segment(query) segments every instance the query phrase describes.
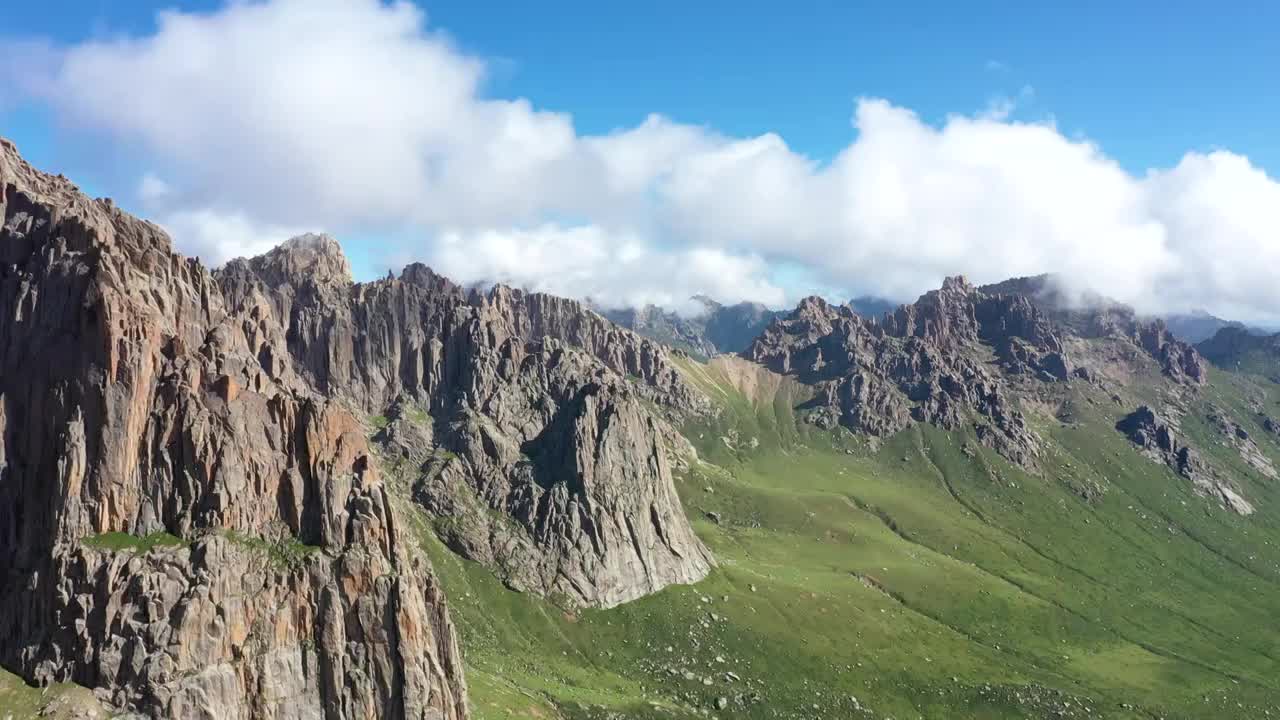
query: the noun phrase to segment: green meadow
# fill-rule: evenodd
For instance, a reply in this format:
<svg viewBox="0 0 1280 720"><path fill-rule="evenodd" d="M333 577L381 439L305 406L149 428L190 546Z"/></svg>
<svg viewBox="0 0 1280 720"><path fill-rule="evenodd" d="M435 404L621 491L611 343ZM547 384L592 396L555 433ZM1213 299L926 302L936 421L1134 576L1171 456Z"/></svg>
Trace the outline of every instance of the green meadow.
<svg viewBox="0 0 1280 720"><path fill-rule="evenodd" d="M824 431L801 421L795 408L806 399L804 387L719 363L685 362L685 373L724 409L714 422L683 428L698 456L678 473L677 486L693 525L720 565L695 586L675 587L614 609L573 611L506 589L488 571L447 551L420 517L418 529L442 579L461 635L476 718L943 718L1280 718L1280 517L1275 484L1251 471L1189 415L1183 426L1212 461L1236 472L1257 513L1244 519L1193 493L1189 483L1135 452L1113 426L1128 409L1084 384L1062 391L1069 420L1036 415L1036 428L1045 441L1038 475L1026 474L982 447L971 434L917 426L873 446L842 429ZM1257 378L1219 374L1193 403L1243 410L1262 393L1274 404L1278 388ZM1249 425L1264 451L1280 456L1275 439Z"/></svg>

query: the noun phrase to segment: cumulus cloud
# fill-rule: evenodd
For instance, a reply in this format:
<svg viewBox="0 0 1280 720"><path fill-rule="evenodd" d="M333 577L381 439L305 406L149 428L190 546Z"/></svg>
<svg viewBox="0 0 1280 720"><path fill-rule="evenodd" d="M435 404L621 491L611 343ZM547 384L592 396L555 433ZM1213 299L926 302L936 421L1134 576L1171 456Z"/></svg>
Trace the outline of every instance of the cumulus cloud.
<svg viewBox="0 0 1280 720"><path fill-rule="evenodd" d="M847 147L827 162L803 156L775 133L741 139L655 115L607 135L583 135L568 114L537 108L531 100L485 97L485 62L460 51L408 2L369 0L272 0L232 3L212 13L162 12L153 35L93 41L39 53L38 82L14 88L54 109L66 122L136 147L148 170L135 194L174 234L180 246L214 259L250 252L295 226L422 238L393 254L426 261L463 282L501 280L612 304L675 303L693 293L782 304L819 287L906 300L959 272L980 283L1048 271L1060 273L1073 288L1094 290L1152 311L1204 308L1252 321L1280 320L1280 289L1267 274L1280 252L1280 184L1231 152L1190 153L1171 167L1135 177L1089 141L1068 137L1049 123L1017 122L1008 103L933 125L887 100L868 98L856 102Z"/></svg>
<svg viewBox="0 0 1280 720"><path fill-rule="evenodd" d="M139 199L144 203L152 204L161 200L172 192L170 186L162 179L151 173L145 173L139 182L136 193Z"/></svg>
<svg viewBox="0 0 1280 720"><path fill-rule="evenodd" d="M266 252L288 239L303 233L300 229L260 223L239 212L226 213L206 208L174 211L153 218L173 238L180 243L182 251L199 258L208 265L217 266L237 257L252 257Z"/></svg>
<svg viewBox="0 0 1280 720"><path fill-rule="evenodd" d="M445 275L514 285L551 293L588 298L605 308L640 307L650 304L685 310L693 288L727 303L751 300L779 306L786 301L786 292L765 279L768 269L761 256L737 255L717 249L693 247L666 251L654 248L638 236L628 233L612 234L594 226L566 228L550 224L526 230L504 231L488 230L465 234L451 231L440 238L435 255L435 268Z"/></svg>

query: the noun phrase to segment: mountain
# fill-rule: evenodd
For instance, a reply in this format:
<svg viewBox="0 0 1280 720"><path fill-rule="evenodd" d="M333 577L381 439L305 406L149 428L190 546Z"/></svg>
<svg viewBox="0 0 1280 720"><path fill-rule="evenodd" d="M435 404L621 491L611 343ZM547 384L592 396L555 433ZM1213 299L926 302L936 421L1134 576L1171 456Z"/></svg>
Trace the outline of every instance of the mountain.
<svg viewBox="0 0 1280 720"><path fill-rule="evenodd" d="M1185 343L1195 344L1210 338L1220 329L1229 327L1243 329L1255 334L1267 334L1263 330L1248 327L1243 323L1221 319L1203 310L1194 310L1188 313L1178 313L1165 315L1159 318L1172 336ZM1067 293L1059 286L1059 278L1050 274L1012 279L982 288L989 292L1014 292L1034 298L1039 305L1062 311L1069 310L1082 303L1069 301ZM1086 313L1108 307L1122 314L1133 314L1131 308L1103 297L1086 295L1082 298Z"/></svg>
<svg viewBox="0 0 1280 720"><path fill-rule="evenodd" d="M619 309L602 311L603 316L618 325L665 344L704 359L720 354L741 352L779 314L758 303L744 302L725 306L703 295L692 299L701 306L701 312L689 317L651 305L638 309Z"/></svg>
<svg viewBox="0 0 1280 720"><path fill-rule="evenodd" d="M1280 333L1269 335L1256 333L1242 327L1229 326L1219 329L1212 337L1197 344L1198 352L1215 364L1226 369L1244 371L1280 379Z"/></svg>
<svg viewBox="0 0 1280 720"><path fill-rule="evenodd" d="M1195 310L1190 313L1167 315L1162 318L1172 333L1182 341L1194 344L1199 343L1212 337L1221 329L1226 328L1247 329L1243 323L1224 320L1202 310Z"/></svg>
<svg viewBox="0 0 1280 720"><path fill-rule="evenodd" d="M680 349L700 359L706 359L722 354L735 354L743 352L775 319L787 313L771 310L760 303L744 302L725 306L700 294L691 299L700 306L700 312L687 316L652 305L639 309L629 308L598 311L605 317L616 324L676 349ZM868 319L878 319L898 306L881 298L863 296L850 301L849 306L856 314Z"/></svg>
<svg viewBox="0 0 1280 720"><path fill-rule="evenodd" d="M6 141L0 145L0 291L2 366L0 377L0 576L4 576L0 663L29 682L84 684L113 708L156 716L465 718L469 715L462 665L447 601L413 528L426 525L461 555L483 562L512 587L558 598L568 607L613 605L707 573L713 561L690 529L672 485L670 452L678 436L654 407L694 411L703 400L687 386L661 347L610 324L574 302L502 288L471 294L417 264L395 279L356 285L337 243L327 236L300 236L262 257L234 261L214 273L174 252L162 231L29 166Z"/></svg>
<svg viewBox="0 0 1280 720"><path fill-rule="evenodd" d="M175 252L164 232L27 165L9 143L0 144L0 715L8 717L153 717L640 720L712 718L1203 718L1280 716L1280 470L1280 373L1273 372L1277 341L1226 328L1196 348L1126 306L1097 297L1070 304L1047 275L976 287L960 277L874 318L812 297L785 313L714 306L688 336L706 338L708 353L677 352L574 301L505 287L464 288L418 263L377 282L355 283L337 241L304 234L263 255L209 270ZM644 331L672 321L658 310Z"/></svg>
<svg viewBox="0 0 1280 720"><path fill-rule="evenodd" d="M1108 356L1080 341L1069 354L1067 341L1106 338L1130 344L1131 354L1146 353L1170 380L1192 386L1203 383L1206 370L1193 348L1170 338L1161 324L1086 321L1084 331L1068 326L1067 310L1056 324L1053 311L1044 310L1026 293L979 290L957 276L911 305L902 306L879 322L866 321L847 306L833 307L816 297L806 299L788 318L771 326L743 355L776 372L796 377L819 393L810 404L818 424L830 427L840 424L854 431L880 437L891 435L920 420L955 431L972 422L978 439L1011 461L1034 471L1041 453L1039 441L1012 397L1025 391L1039 392L1071 379L1096 380L1102 385Z"/></svg>

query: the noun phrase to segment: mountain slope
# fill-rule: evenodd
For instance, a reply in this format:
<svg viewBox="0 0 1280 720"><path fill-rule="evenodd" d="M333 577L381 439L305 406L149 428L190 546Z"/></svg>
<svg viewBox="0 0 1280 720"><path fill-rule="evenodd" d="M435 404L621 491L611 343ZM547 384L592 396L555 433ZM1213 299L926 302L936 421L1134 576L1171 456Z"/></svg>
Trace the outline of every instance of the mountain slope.
<svg viewBox="0 0 1280 720"><path fill-rule="evenodd" d="M456 605L479 717L504 718L557 713L566 718L694 718L704 714L748 718L1186 718L1259 717L1280 712L1280 641L1270 620L1280 608L1280 498L1273 483L1244 464L1234 450L1209 441L1218 431L1195 417L1215 406L1238 412L1253 386L1233 384L1215 370L1190 406L1182 428L1218 464L1231 467L1258 508L1248 519L1223 510L1166 467L1141 456L1114 426L1141 394L1115 404L1107 390L1082 382L1064 384L1058 404L1036 409L1027 419L1040 438L1042 473L1031 475L980 444L973 433L917 424L872 446L864 436L819 427L803 419L812 388L741 360L720 357L708 364L684 361L687 376L722 408L720 414L684 427L700 454L676 484L696 529L721 562L704 582L674 588L617 608L568 614L497 586L483 569L439 552L434 557ZM1280 456L1280 443L1258 440L1268 457ZM1143 386L1165 382L1155 369ZM1280 399L1280 386L1266 386L1268 398Z"/></svg>
<svg viewBox="0 0 1280 720"><path fill-rule="evenodd" d="M1240 328L1222 328L1212 337L1199 343L1197 347L1198 351L1216 365L1228 370L1235 370L1273 377L1280 377L1280 334L1270 335L1259 335Z"/></svg>
<svg viewBox="0 0 1280 720"><path fill-rule="evenodd" d="M1163 318L1170 331L1179 339L1185 342L1196 344L1213 337L1220 329L1227 328L1246 329L1245 324L1235 321L1226 321L1200 309L1189 313L1168 315Z"/></svg>
<svg viewBox="0 0 1280 720"><path fill-rule="evenodd" d="M323 236L298 238L259 258L234 261L216 275L240 312L282 318L280 325L258 339L267 349L287 346L306 382L328 395L381 419L375 443L397 460L396 473L438 518L450 545L470 557L485 560L516 588L560 596L574 604L618 604L677 582L691 582L704 576L711 560L688 528L672 488L664 436L674 434L646 403L693 411L701 400L685 385L658 345L615 327L573 301L497 287L487 293L467 292L421 265L408 266L400 277L353 286L337 243Z"/></svg>
<svg viewBox="0 0 1280 720"><path fill-rule="evenodd" d="M537 710L577 718L730 716L735 717L1176 718L1261 717L1280 712L1280 637L1272 629L1280 582L1280 495L1268 467L1280 459L1280 443L1255 410L1280 402L1280 385L1207 368L1193 351L1122 307L1067 312L955 281L876 328L813 299L773 326L755 347L787 374L741 359L679 360L683 372L718 408L683 425L696 450L676 484L696 528L721 564L693 588L674 588L615 609L565 617L487 583L484 574L436 555L448 585L467 589L459 620L483 717L506 718ZM1251 502L1248 516L1144 450L1117 426L1141 405L1160 408L1180 446L1196 448L1199 467ZM992 419L937 375L972 362L1035 442L1035 463L1017 463L978 433ZM898 429L880 431L828 414L828 383L844 384L851 374L885 383L907 410ZM493 612L512 619L517 632L494 632L488 620ZM955 415L914 413L916 404Z"/></svg>

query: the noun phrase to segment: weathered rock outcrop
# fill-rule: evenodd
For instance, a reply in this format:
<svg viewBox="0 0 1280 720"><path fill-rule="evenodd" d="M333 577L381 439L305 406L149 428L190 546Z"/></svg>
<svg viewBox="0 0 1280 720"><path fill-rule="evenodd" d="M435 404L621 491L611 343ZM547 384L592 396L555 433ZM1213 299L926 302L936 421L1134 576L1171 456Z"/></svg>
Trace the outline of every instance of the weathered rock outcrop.
<svg viewBox="0 0 1280 720"><path fill-rule="evenodd" d="M1280 477L1272 461L1258 446L1248 431L1241 425L1223 408L1215 407L1210 410L1207 419L1219 433L1223 443L1237 450L1242 461L1267 479L1274 480Z"/></svg>
<svg viewBox="0 0 1280 720"><path fill-rule="evenodd" d="M819 298L804 299L792 314L773 323L743 355L781 373L793 375L819 389L810 418L823 425L839 423L855 431L879 435L891 434L913 422L926 422L953 430L973 421L978 439L1014 462L1034 469L1039 449L1038 440L1011 399L1013 384L1030 382L1063 383L1078 378L1090 381L1096 373L1073 359L1068 347L1081 348L1080 341L1107 338L1118 341L1130 357L1150 356L1173 383L1193 389L1205 381L1205 367L1196 349L1171 337L1160 321L1139 321L1130 308L1094 298L1084 310L1071 304L1046 275L975 288L962 278L947 278L942 287L877 319L862 318L848 306L832 307Z"/></svg>
<svg viewBox="0 0 1280 720"><path fill-rule="evenodd" d="M949 278L942 288L885 316L881 322L864 319L845 306L834 307L817 297L804 300L791 315L772 324L744 355L779 373L790 374L819 388L812 417L821 424L841 424L855 431L886 436L916 420L955 430L976 418L977 437L1015 462L1034 468L1039 445L1020 412L1011 403L1001 377L983 362L981 346L991 346L1009 372L1027 372L1049 379L1065 379L1070 370L1060 343L1033 305L1018 297L984 295L960 278Z"/></svg>
<svg viewBox="0 0 1280 720"><path fill-rule="evenodd" d="M299 381L288 353L260 340L281 335L257 306L244 313L226 303L215 279L197 263L174 254L164 233L101 200L89 200L65 180L40 174L21 161L13 145L0 140L0 518L0 663L34 683L71 680L91 688L115 707L155 716L226 718L464 718L468 714L460 660L445 602L426 559L406 539L356 418ZM148 549L140 538L163 532L177 538L175 546Z"/></svg>
<svg viewBox="0 0 1280 720"><path fill-rule="evenodd" d="M306 383L371 415L395 414L396 422L379 436L421 503L439 519L437 526L453 549L490 565L513 587L558 597L573 605L615 605L672 584L696 581L708 572L712 558L691 531L672 484L666 439L673 433L653 407L684 413L701 411L707 401L684 381L662 346L616 326L574 301L502 287L468 292L420 265L408 266L400 277L353 285L335 241L311 235L291 241L262 257L232 262L216 275L229 301L242 317L281 319L246 328L250 343L269 366L276 361L274 348L286 347Z"/></svg>
<svg viewBox="0 0 1280 720"><path fill-rule="evenodd" d="M1200 453L1180 440L1176 426L1147 406L1141 406L1117 422L1116 428L1134 443L1142 453L1154 461L1165 464L1182 476L1190 480L1198 493L1215 499L1238 514L1247 515L1254 513L1254 507L1240 494L1239 490L1222 479L1217 472L1202 460Z"/></svg>
<svg viewBox="0 0 1280 720"><path fill-rule="evenodd" d="M1085 339L1109 338L1132 344L1155 360L1165 375L1175 382L1191 387L1202 386L1208 377L1204 360L1193 346L1174 337L1161 319L1140 318L1131 307L1097 295L1072 298L1061 288L1059 279L1051 274L1012 279L980 288L981 292L990 295L1014 295L1026 298L1041 312L1042 317L1050 321L1064 332Z"/></svg>

